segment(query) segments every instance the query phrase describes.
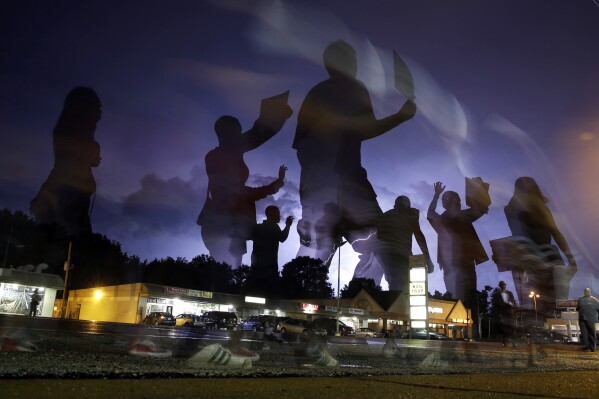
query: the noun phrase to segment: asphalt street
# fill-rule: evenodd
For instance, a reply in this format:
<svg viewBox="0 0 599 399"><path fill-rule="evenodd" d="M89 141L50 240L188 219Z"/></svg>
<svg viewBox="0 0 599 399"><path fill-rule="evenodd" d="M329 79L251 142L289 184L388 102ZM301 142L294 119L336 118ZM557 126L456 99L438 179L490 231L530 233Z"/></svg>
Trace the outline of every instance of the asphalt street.
<svg viewBox="0 0 599 399"><path fill-rule="evenodd" d="M262 398L267 397L290 398L351 398L368 396L403 398L481 398L536 397L559 398L596 398L599 394L599 353L582 352L579 346L555 343L528 344L520 341L515 347L483 342L366 339L346 337L331 337L326 341L310 342L339 361L338 367L317 367L306 353L307 343L297 336L279 336L266 340L262 333L245 333L237 336L241 345L259 354L260 358L245 370L221 366L192 364L187 360L204 347L215 344L231 346L237 334L226 331L208 331L190 328L136 326L107 323L32 319L0 316L0 337L11 337L29 342L37 349L32 352L0 352L0 398L113 398L117 397L138 398ZM171 356L161 358L136 356L129 353L130 344L140 339L146 339L172 352Z"/></svg>

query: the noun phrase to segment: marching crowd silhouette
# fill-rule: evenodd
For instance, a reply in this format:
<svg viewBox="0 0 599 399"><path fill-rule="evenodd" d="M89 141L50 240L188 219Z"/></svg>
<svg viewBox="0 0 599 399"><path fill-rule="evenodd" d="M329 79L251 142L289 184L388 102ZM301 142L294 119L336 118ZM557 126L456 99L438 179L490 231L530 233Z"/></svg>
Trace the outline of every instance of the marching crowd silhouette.
<svg viewBox="0 0 599 399"><path fill-rule="evenodd" d="M356 78L358 66L356 52L349 43L339 40L327 45L323 54L323 62L329 77L316 85L308 92L299 109L293 145L301 168L299 194L303 214L297 224L300 241L297 256L309 256L329 263L336 250L347 240L360 257L352 276L372 279L379 285L384 275L391 290L407 290L413 236L424 254L428 272L435 270L427 242L420 228L419 210L412 208L409 197L398 196L393 209L383 213L361 160L361 142L375 139L414 117L417 106L410 98L393 114L381 119L376 118L367 88ZM267 185L259 187L246 186L250 171L243 155L258 148L278 133L293 113L286 93L263 100L259 116L251 128L244 132L238 119L228 115L218 118L214 126L219 145L204 155L208 184L205 201L197 220L205 246L214 259L238 268L247 249L247 241L253 241L252 266L252 284L257 288L276 285L278 274L278 245L287 239L293 220L292 216L285 217L285 227L280 229L281 214L276 206L268 206L265 221L260 224L256 222L256 202L278 192L285 183L286 166L281 165L276 179ZM63 110L53 131L54 167L29 206L36 221L43 225L60 224L74 237L92 233L90 215L96 190L92 169L100 165L100 147L95 137L96 126L102 115L102 103L93 89L76 86L66 97ZM576 262L547 205L547 200L532 177L520 177L515 181L514 194L505 208L506 220L513 236L492 240L493 258L500 268L511 270L519 300L528 289L541 293L539 313L551 314L555 300L568 294L569 280L577 269ZM469 307L476 303L477 275L475 266L489 259L473 224L487 213L490 205L489 185L479 178L466 179L466 208L462 209L460 195L454 191L447 191L441 182L434 183L432 200L425 216L438 236L437 259L447 290ZM439 198L444 211L436 212ZM565 256L567 263L563 262L559 249Z"/></svg>

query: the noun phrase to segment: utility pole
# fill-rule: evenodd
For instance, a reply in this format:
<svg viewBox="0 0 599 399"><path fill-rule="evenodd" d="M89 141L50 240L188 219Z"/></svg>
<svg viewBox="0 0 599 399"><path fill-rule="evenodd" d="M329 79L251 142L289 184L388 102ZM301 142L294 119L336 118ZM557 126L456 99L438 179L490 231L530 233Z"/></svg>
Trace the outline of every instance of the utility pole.
<svg viewBox="0 0 599 399"><path fill-rule="evenodd" d="M336 329L335 336L339 336L340 335L339 331L339 327L340 303L340 268L341 252L341 248L345 243L346 245L347 241L341 241L338 245L338 272L337 293L337 302L336 323Z"/></svg>
<svg viewBox="0 0 599 399"><path fill-rule="evenodd" d="M71 262L72 242L69 242L68 252L67 259L64 264L65 276L63 293L62 297L61 318L66 318L67 305L68 295L68 281L69 271L71 268Z"/></svg>

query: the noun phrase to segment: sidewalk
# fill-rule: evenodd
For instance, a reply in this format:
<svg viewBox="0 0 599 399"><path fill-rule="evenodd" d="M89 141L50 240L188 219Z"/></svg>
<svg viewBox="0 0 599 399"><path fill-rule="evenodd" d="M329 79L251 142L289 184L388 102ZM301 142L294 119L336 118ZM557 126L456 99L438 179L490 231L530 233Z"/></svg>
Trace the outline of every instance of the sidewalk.
<svg viewBox="0 0 599 399"><path fill-rule="evenodd" d="M450 399L471 398L597 398L599 390L599 371L567 371L563 372L529 372L498 374L393 376L304 378L206 378L184 379L92 380L2 380L0 384L3 398L78 399L115 398L126 397L130 399L145 398L149 399L194 398L271 398L282 399L291 398L322 399L383 398L432 399L437 398Z"/></svg>

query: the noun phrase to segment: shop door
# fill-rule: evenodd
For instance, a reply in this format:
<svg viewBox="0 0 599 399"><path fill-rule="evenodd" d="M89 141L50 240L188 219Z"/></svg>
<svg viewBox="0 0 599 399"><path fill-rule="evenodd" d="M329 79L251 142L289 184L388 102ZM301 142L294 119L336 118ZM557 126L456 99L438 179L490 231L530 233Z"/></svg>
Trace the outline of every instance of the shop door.
<svg viewBox="0 0 599 399"><path fill-rule="evenodd" d="M166 312L172 314L173 314L173 306L167 306L166 308Z"/></svg>

